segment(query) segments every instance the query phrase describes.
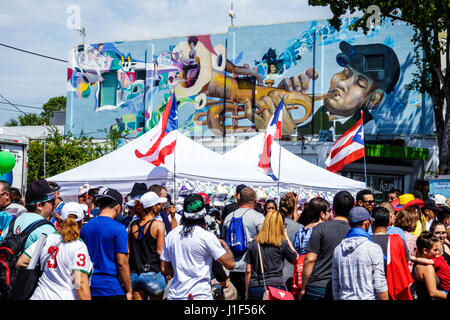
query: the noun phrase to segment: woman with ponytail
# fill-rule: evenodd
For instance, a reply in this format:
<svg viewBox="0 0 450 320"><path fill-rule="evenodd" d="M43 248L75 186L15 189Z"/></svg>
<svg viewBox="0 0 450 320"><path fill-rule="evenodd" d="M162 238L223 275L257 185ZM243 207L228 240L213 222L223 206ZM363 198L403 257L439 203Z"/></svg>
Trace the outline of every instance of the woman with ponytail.
<svg viewBox="0 0 450 320"><path fill-rule="evenodd" d="M79 238L84 216L83 209L79 203L75 202L67 202L61 210L61 216L60 231L47 236L44 246L40 253L39 260L41 264L45 264L42 275L39 280L38 286L29 300L91 300L91 296L89 284L89 279L93 272L93 266L86 246L83 241ZM35 241L24 253L17 262L17 266L23 267L27 267L36 251L39 241Z"/></svg>
<svg viewBox="0 0 450 320"><path fill-rule="evenodd" d="M163 222L156 220L162 208L161 204L167 202L167 198L161 198L155 193L151 191L142 195L140 199L135 201L134 209L137 219L132 221L128 230L128 244L130 256L129 261L133 300L147 300L150 295L150 300L161 300L167 283L165 277L161 274L160 261L160 256L164 245L165 233L165 225Z"/></svg>

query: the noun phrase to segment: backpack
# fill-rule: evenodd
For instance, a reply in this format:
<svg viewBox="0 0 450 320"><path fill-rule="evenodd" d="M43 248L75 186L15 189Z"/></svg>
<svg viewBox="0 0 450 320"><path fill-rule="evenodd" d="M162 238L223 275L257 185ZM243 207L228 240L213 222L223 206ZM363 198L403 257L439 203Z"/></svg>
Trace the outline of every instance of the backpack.
<svg viewBox="0 0 450 320"><path fill-rule="evenodd" d="M248 210L247 209L242 216L238 217L234 217L234 212L229 225L226 236L226 242L230 249L233 253L235 257L241 256L247 251L248 247L245 230L243 222L243 217Z"/></svg>
<svg viewBox="0 0 450 320"><path fill-rule="evenodd" d="M30 234L39 227L45 224L53 225L52 223L45 219L38 220L32 223L28 226L19 234L14 234L13 230L15 221L17 217L15 217L10 223L6 237L0 243L0 298L4 300L8 299L11 295L17 272L16 263L24 251L25 244Z"/></svg>

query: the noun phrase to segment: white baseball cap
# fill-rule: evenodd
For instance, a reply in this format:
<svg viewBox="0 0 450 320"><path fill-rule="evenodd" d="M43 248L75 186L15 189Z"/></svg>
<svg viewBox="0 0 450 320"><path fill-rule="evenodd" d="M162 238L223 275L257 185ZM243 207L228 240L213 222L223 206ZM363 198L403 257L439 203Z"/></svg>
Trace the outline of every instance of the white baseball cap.
<svg viewBox="0 0 450 320"><path fill-rule="evenodd" d="M139 201L142 203L144 208L148 208L153 206L159 203L163 203L167 202L167 198L165 197L160 197L154 192L150 191L142 195Z"/></svg>
<svg viewBox="0 0 450 320"><path fill-rule="evenodd" d="M81 196L87 194L90 188L89 184L84 184L84 185L80 187L79 191L78 196Z"/></svg>
<svg viewBox="0 0 450 320"><path fill-rule="evenodd" d="M61 218L63 221L67 220L68 216L70 215L74 215L76 216L75 221L77 222L81 221L84 217L84 212L82 207L79 203L75 202L67 202L69 203L65 203L65 204L61 210Z"/></svg>
<svg viewBox="0 0 450 320"><path fill-rule="evenodd" d="M435 200L436 205L446 205L446 197L440 194L435 194L433 197L434 202Z"/></svg>

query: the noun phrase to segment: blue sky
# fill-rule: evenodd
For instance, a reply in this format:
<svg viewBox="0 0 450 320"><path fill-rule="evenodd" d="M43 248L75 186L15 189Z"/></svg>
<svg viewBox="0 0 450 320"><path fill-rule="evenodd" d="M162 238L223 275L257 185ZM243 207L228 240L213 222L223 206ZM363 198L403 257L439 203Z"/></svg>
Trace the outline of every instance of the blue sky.
<svg viewBox="0 0 450 320"><path fill-rule="evenodd" d="M230 22L229 12L231 0L148 0L120 1L94 0L86 1L44 0L35 1L16 0L0 2L0 43L49 56L66 60L71 47L83 42L78 31L67 28L67 21L71 15L67 11L69 6L75 5L80 8L81 25L86 28L86 43L139 40L194 34L206 34L226 32ZM24 53L0 46L0 94L13 103L39 107L52 97L66 94L66 82L67 64ZM310 7L307 0L233 0L235 14L234 25L238 26L281 23L285 22L331 18L331 11L326 7ZM13 106L9 105L0 97L0 127L8 120L21 114ZM20 107L25 113L41 113L39 109Z"/></svg>

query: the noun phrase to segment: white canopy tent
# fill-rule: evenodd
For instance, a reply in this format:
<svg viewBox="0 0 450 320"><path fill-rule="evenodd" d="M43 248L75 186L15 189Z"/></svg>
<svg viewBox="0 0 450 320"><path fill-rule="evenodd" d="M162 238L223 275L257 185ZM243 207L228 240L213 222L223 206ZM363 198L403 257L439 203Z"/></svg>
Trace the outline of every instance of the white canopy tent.
<svg viewBox="0 0 450 320"><path fill-rule="evenodd" d="M54 181L61 186L61 194L65 200L76 198L80 187L87 182L91 187L106 186L116 189L125 195L130 192L135 182L144 182L149 186L155 183L166 185L169 192L173 193L174 181L176 185L176 193L184 187L191 191L212 193L216 192L233 194L237 185L244 183L255 188L260 187L269 188L274 186L273 180L256 169L247 167L229 160L222 155L210 150L198 143L176 131L177 139L175 152L165 157L165 164L155 166L142 159L136 158L135 149L144 149L149 139L149 132L102 157L57 175L47 178L48 181Z"/></svg>
<svg viewBox="0 0 450 320"><path fill-rule="evenodd" d="M365 183L351 179L345 177L331 172L325 169L315 165L297 156L274 141L271 150L271 159L274 176L279 177L280 188L287 190L296 190L300 193L299 197L306 198L313 196L320 195L330 201L332 201L332 195L341 190L346 190L354 194L365 187ZM262 151L264 137L264 133L261 133L242 143L233 149L225 153L224 156L231 161L254 168L258 168L259 156ZM279 165L281 159L281 168Z"/></svg>

